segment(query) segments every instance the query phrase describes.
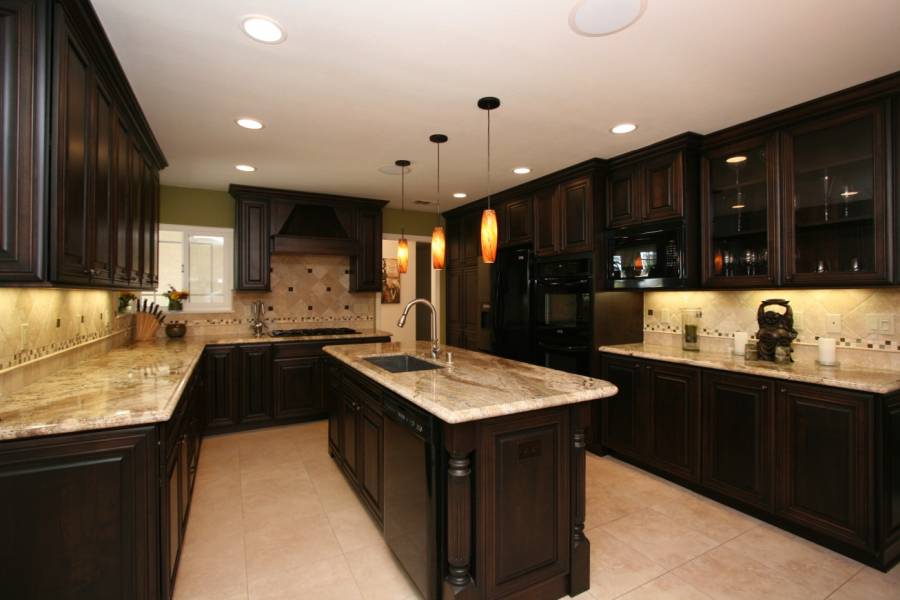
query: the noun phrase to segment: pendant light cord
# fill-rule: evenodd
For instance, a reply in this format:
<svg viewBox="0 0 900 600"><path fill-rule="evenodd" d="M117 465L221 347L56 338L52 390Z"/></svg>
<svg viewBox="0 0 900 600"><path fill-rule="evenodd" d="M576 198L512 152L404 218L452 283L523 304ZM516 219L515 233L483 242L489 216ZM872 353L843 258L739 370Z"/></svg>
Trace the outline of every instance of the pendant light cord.
<svg viewBox="0 0 900 600"><path fill-rule="evenodd" d="M491 112L490 108L487 112L487 119L488 123L487 132L487 207L490 211L491 203L491 116Z"/></svg>
<svg viewBox="0 0 900 600"><path fill-rule="evenodd" d="M440 142L436 144L437 150L437 169L436 192L436 205L437 207L436 220L438 227L440 224Z"/></svg>
<svg viewBox="0 0 900 600"><path fill-rule="evenodd" d="M401 224L401 240L405 233L405 170L405 166L401 165L401 219L404 223Z"/></svg>

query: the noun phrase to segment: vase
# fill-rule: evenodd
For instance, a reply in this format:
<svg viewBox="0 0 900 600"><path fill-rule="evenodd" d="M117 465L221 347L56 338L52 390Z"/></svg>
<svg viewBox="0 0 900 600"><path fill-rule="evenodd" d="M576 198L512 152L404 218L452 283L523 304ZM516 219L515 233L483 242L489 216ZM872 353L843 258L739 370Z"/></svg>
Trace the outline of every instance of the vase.
<svg viewBox="0 0 900 600"><path fill-rule="evenodd" d="M170 311L181 311L183 308L183 302L179 300L169 300L168 309Z"/></svg>
<svg viewBox="0 0 900 600"><path fill-rule="evenodd" d="M186 323L168 323L165 327L165 332L168 337L173 339L177 338L181 338L185 336L186 330Z"/></svg>

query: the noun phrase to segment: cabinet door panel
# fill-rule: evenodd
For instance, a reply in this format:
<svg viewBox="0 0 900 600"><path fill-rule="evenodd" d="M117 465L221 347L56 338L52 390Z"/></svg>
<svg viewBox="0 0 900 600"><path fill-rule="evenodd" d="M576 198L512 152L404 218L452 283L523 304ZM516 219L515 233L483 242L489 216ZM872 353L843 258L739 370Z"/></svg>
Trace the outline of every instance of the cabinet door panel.
<svg viewBox="0 0 900 600"><path fill-rule="evenodd" d="M360 450L362 454L360 480L362 490L366 498L380 517L383 515L383 502L384 498L382 465L383 461L383 417L370 407L364 405L360 413Z"/></svg>
<svg viewBox="0 0 900 600"><path fill-rule="evenodd" d="M143 282L143 274L145 270L144 239L145 230L143 226L143 218L144 214L143 205L144 196L143 189L144 180L142 171L143 163L139 149L132 138L129 150L129 211L131 218L131 243L130 262L131 272L130 279L131 285L141 286Z"/></svg>
<svg viewBox="0 0 900 600"><path fill-rule="evenodd" d="M480 325L479 299L478 294L479 287L478 282L479 271L477 266L464 268L462 276L462 285L460 298L463 304L462 309L462 322L463 328L477 329Z"/></svg>
<svg viewBox="0 0 900 600"><path fill-rule="evenodd" d="M112 101L102 84L95 82L93 97L93 121L91 142L92 150L91 220L88 226L89 256L90 279L93 284L110 285L113 268L112 259L114 244L113 236L114 228L114 209L113 130L115 116Z"/></svg>
<svg viewBox="0 0 900 600"><path fill-rule="evenodd" d="M144 288L154 290L158 281L156 264L158 249L159 201L159 183L157 175L149 163L145 162L142 168L143 189L142 207L144 214L142 219L144 268L142 279Z"/></svg>
<svg viewBox="0 0 900 600"><path fill-rule="evenodd" d="M115 280L117 284L128 285L131 269L130 263L132 242L131 241L132 234L129 162L130 140L127 127L118 113L114 119L113 136L113 148L114 210L116 221L114 258L115 256Z"/></svg>
<svg viewBox="0 0 900 600"><path fill-rule="evenodd" d="M357 478L358 464L358 440L359 430L357 425L358 421L357 412L357 403L345 394L342 396L343 408L341 413L342 423L343 442L342 457L347 468L353 478Z"/></svg>
<svg viewBox="0 0 900 600"><path fill-rule="evenodd" d="M704 373L703 416L703 442L702 481L704 485L733 498L770 510L773 504L772 486L774 411L774 389L768 380L758 378L708 371Z"/></svg>
<svg viewBox="0 0 900 600"><path fill-rule="evenodd" d="M240 423L249 423L269 420L273 417L272 404L272 345L267 345L240 346L238 350L239 362L240 396Z"/></svg>
<svg viewBox="0 0 900 600"><path fill-rule="evenodd" d="M660 468L680 477L692 480L699 480L700 373L697 369L660 363L645 366L647 377L646 386L649 426L648 458Z"/></svg>
<svg viewBox="0 0 900 600"><path fill-rule="evenodd" d="M480 239L481 215L480 211L463 216L461 225L462 229L462 262L466 265L476 265L481 257L481 241Z"/></svg>
<svg viewBox="0 0 900 600"><path fill-rule="evenodd" d="M607 210L606 221L607 227L612 228L636 224L640 222L641 216L637 206L637 188L635 175L631 168L612 172L607 176L607 189L606 200Z"/></svg>
<svg viewBox="0 0 900 600"><path fill-rule="evenodd" d="M324 411L324 399L322 369L322 359L317 357L301 358L277 359L274 364L274 414L276 419L317 415ZM332 439L333 443L337 441Z"/></svg>
<svg viewBox="0 0 900 600"><path fill-rule="evenodd" d="M460 266L462 262L462 220L459 216L446 219L446 229L445 233L446 243L446 265L448 269Z"/></svg>
<svg viewBox="0 0 900 600"><path fill-rule="evenodd" d="M871 396L799 384L782 384L778 401L780 413L777 424L777 450L780 457L777 494L777 512L781 516L859 547L867 547L872 543L871 484L869 470L872 455L870 421Z"/></svg>
<svg viewBox="0 0 900 600"><path fill-rule="evenodd" d="M558 234L559 228L559 218L557 206L557 187L553 186L536 191L533 197L534 209L534 246L536 254L541 256L555 254L559 246Z"/></svg>
<svg viewBox="0 0 900 600"><path fill-rule="evenodd" d="M593 228L593 191L590 177L582 177L560 185L561 236L560 245L560 252L582 252L589 251L591 247Z"/></svg>
<svg viewBox="0 0 900 600"><path fill-rule="evenodd" d="M500 224L500 244L505 245L515 245L532 242L533 238L532 234L534 221L531 198L525 197L508 201L499 212Z"/></svg>
<svg viewBox="0 0 900 600"><path fill-rule="evenodd" d="M53 228L56 245L52 258L53 279L67 283L88 283L90 278L88 226L91 221L89 179L92 70L85 51L69 30L63 17L63 11L59 9L57 18L58 36L58 47L56 61L57 78L57 96L56 119L58 136L55 155L56 171L54 198Z"/></svg>
<svg viewBox="0 0 900 600"><path fill-rule="evenodd" d="M47 76L44 38L47 34L46 4L38 2L13 1L5 0L0 5L0 74L0 121L3 125L0 149L0 216L0 282L39 282L44 276L42 247L44 243L43 212L45 175L44 144L41 139L46 133L43 123L46 101L41 89Z"/></svg>
<svg viewBox="0 0 900 600"><path fill-rule="evenodd" d="M360 209L357 214L357 235L359 246L359 252L357 256L351 258L351 267L350 292L375 291L381 291L382 245L382 218L380 210L364 210Z"/></svg>
<svg viewBox="0 0 900 600"><path fill-rule="evenodd" d="M642 203L643 207L643 221L650 221L680 217L683 216L683 168L684 158L683 153L679 152L649 162L643 166Z"/></svg>
<svg viewBox="0 0 900 600"><path fill-rule="evenodd" d="M238 413L236 404L237 374L237 349L232 346L208 348L205 352L205 382L207 417L207 428L226 427L236 425L238 421Z"/></svg>
<svg viewBox="0 0 900 600"><path fill-rule="evenodd" d="M269 202L240 199L237 202L237 214L239 221L236 227L237 237L237 285L239 290L252 291L266 291L270 289L269 214Z"/></svg>
<svg viewBox="0 0 900 600"><path fill-rule="evenodd" d="M461 305L461 299L463 280L461 269L452 269L446 271L446 321L448 329L460 329L463 325L463 317Z"/></svg>
<svg viewBox="0 0 900 600"><path fill-rule="evenodd" d="M602 378L611 382L619 388L617 395L602 402L602 440L603 446L632 457L638 457L642 455L641 408L641 394L642 362L632 359L623 359L604 356L602 360Z"/></svg>
<svg viewBox="0 0 900 600"><path fill-rule="evenodd" d="M159 597L160 573L165 573L165 566L160 565L157 498L161 491L155 428L133 428L112 432L80 433L73 435L4 442L0 450L0 493L3 499L3 517L0 522L0 576L4 598L119 599L151 600Z"/></svg>

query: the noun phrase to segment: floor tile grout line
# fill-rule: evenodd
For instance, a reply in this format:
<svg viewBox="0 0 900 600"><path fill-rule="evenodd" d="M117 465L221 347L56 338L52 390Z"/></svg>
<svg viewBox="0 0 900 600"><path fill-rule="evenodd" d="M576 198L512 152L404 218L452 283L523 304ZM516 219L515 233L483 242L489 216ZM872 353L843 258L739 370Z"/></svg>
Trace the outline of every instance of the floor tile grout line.
<svg viewBox="0 0 900 600"><path fill-rule="evenodd" d="M845 586L865 569L865 565L860 564L860 567L844 581L840 584L826 596L824 600L830 598Z"/></svg>

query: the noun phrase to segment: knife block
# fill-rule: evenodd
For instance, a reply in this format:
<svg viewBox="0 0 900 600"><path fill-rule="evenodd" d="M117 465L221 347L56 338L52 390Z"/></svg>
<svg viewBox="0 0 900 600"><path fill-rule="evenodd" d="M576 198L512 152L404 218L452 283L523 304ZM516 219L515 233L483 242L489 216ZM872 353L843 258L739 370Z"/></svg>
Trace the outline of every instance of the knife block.
<svg viewBox="0 0 900 600"><path fill-rule="evenodd" d="M135 328L134 341L146 341L154 339L160 324L159 320L154 316L148 313L138 312L135 317Z"/></svg>

